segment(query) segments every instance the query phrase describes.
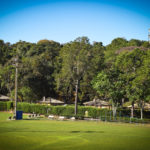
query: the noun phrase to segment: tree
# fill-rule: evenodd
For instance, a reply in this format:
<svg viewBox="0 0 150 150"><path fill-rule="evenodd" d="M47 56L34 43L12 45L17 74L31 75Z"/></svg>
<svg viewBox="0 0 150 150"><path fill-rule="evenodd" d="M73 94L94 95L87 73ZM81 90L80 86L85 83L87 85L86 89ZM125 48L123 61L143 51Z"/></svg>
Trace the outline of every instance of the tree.
<svg viewBox="0 0 150 150"><path fill-rule="evenodd" d="M103 70L105 68L104 59L104 54L105 48L102 43L103 42L93 42L92 46L91 44L91 49L88 62L88 67L81 81L80 82L80 89L79 98L83 101L88 101L92 99L96 96L96 94L95 90L93 90L91 83L92 79L97 75L99 71Z"/></svg>
<svg viewBox="0 0 150 150"><path fill-rule="evenodd" d="M133 81L133 86L135 89L138 100L140 106L141 114L141 119L143 119L143 109L145 102L149 102L150 100L150 65L149 67L150 63L150 50L148 51L146 51L144 56L143 57L143 61L141 67L137 70L137 74L134 80Z"/></svg>
<svg viewBox="0 0 150 150"><path fill-rule="evenodd" d="M117 55L117 53L116 53L120 48L125 47L127 46L128 42L126 39L122 38L117 38L113 40L112 40L111 44L110 44L106 46L105 55L105 61L110 68L111 66L115 60Z"/></svg>
<svg viewBox="0 0 150 150"><path fill-rule="evenodd" d="M1 93L7 94L8 92L10 97L12 92L12 91L14 88L15 71L14 66L13 66L9 64L8 64L4 66L0 66L0 81L1 91L4 91Z"/></svg>
<svg viewBox="0 0 150 150"><path fill-rule="evenodd" d="M71 98L74 94L73 95L76 83L76 102L77 104L78 91L79 85L80 87L80 82L82 79L86 71L87 71L89 58L91 49L90 49L91 47L89 43L89 41L87 37L83 37L81 38L77 38L75 41L65 44L61 50L60 54L62 59L62 67L60 72L56 79L57 83L57 86L58 90L63 92L63 96L65 96L67 100ZM77 108L77 105L76 106Z"/></svg>
<svg viewBox="0 0 150 150"><path fill-rule="evenodd" d="M59 54L59 51L61 46L59 43L52 41L44 42L46 41L40 42L37 43L39 44L35 44L24 42L25 41L21 41L12 46L14 49L17 48L16 52L19 57L20 61L20 64L19 73L21 77L19 84L20 89L29 89L25 91L31 91L28 93L33 93L28 95L32 96L30 98L31 101L40 99L44 96L49 97L47 96L55 97L55 86L54 77L56 65L56 58ZM24 94L21 94L22 99L24 100L27 98L24 98Z"/></svg>
<svg viewBox="0 0 150 150"><path fill-rule="evenodd" d="M65 44L62 48L60 52L59 59L59 64L62 64L62 66L60 65L60 71L58 71L56 79L57 84L57 88L59 92L60 95L65 98L67 102L69 102L74 98L75 82L75 81L79 82L79 86L78 95L79 99L83 101L87 101L91 99L95 96L95 92L92 88L91 83L92 78L98 73L98 71L104 68L104 51L105 49L101 42L94 42L92 46L89 42L89 39L86 37L80 37L82 38L77 38L75 41Z"/></svg>
<svg viewBox="0 0 150 150"><path fill-rule="evenodd" d="M133 107L135 101L139 103L141 108L149 97L148 92L149 94L149 52L150 44L147 42L133 39L129 41L123 38L115 38L110 44L105 47L101 42L95 42L91 45L87 37L80 37L75 40L62 45L60 43L50 40L41 40L36 43L31 43L24 41L20 41L14 44L6 43L0 39L0 90L1 94L12 95L14 88L14 67L12 66L14 57L18 56L19 60L19 69L18 78L19 82L18 86L19 88L18 95L21 101L33 101L41 99L44 96L49 97L49 96L65 100L68 103L73 102L75 97L79 99L81 103L93 99L95 95L100 94L98 89L91 87L93 86L91 82L98 74L106 75L106 82L97 78L101 90L105 87L101 87L100 82L107 86L107 90L102 95L105 100L111 99L114 105L118 106L124 98L131 101ZM134 108L131 109L131 117L133 117L133 112ZM138 47L139 49L134 50L132 49ZM107 80L110 83L107 85ZM141 109L141 116L142 114L142 108Z"/></svg>
<svg viewBox="0 0 150 150"><path fill-rule="evenodd" d="M121 101L125 94L124 85L124 79L123 81L121 74L123 74L114 68L113 68L108 71L101 71L93 81L92 80L93 87L102 98L108 100L112 102L112 106L113 114L114 118L116 115L116 111L118 106L121 105Z"/></svg>
<svg viewBox="0 0 150 150"><path fill-rule="evenodd" d="M141 46L143 43L144 42L136 39L131 39L128 43L129 46Z"/></svg>
<svg viewBox="0 0 150 150"><path fill-rule="evenodd" d="M0 64L5 65L3 64L7 63L8 60L11 59L11 58L13 54L12 50L11 52L11 47L10 43L4 43L4 41L2 40L0 40Z"/></svg>
<svg viewBox="0 0 150 150"><path fill-rule="evenodd" d="M21 101L26 101L31 103L33 101L35 101L33 100L37 97L33 95L35 95L30 87L23 86L21 89L20 88L18 92L19 98Z"/></svg>
<svg viewBox="0 0 150 150"><path fill-rule="evenodd" d="M125 80L126 86L125 85L126 94L126 98L127 98L131 101L132 105L131 113L131 117L132 119L134 115L133 110L134 112L134 105L135 101L136 101L142 98L143 100L143 98L141 97L143 93L144 95L144 90L142 93L142 89L144 89L144 86L143 88L139 88L143 86L141 82L140 78L144 77L145 80L144 74L140 74L142 73L141 67L143 68L144 61L146 57L146 51L145 51L138 49L133 49L135 50L123 52L116 58L115 67L122 72ZM142 105L141 106L142 108Z"/></svg>
<svg viewBox="0 0 150 150"><path fill-rule="evenodd" d="M89 100L92 96L93 95L94 97L94 92L91 85L91 81L92 79L97 73L102 67L104 63L104 48L101 42L95 42L92 46L89 42L89 39L86 37L80 37L78 38L72 42L65 44L62 48L60 52L60 57L59 59L62 64L61 68L56 77L57 87L58 90L60 95L65 98L67 102L70 102L74 97L75 96L76 101L75 101L77 104L77 97L83 100ZM92 95L91 91L93 91Z"/></svg>

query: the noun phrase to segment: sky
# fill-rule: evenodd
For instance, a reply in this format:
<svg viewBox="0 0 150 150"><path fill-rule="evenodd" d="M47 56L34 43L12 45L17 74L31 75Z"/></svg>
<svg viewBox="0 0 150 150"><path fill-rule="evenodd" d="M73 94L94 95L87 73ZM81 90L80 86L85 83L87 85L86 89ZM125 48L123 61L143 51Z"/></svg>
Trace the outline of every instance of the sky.
<svg viewBox="0 0 150 150"><path fill-rule="evenodd" d="M101 42L105 45L109 44L114 38L121 37L128 39L126 40L135 39L143 40L148 41L148 30L150 27L150 0L0 0L0 38L6 42L15 43L20 40L35 43L42 39L54 40L58 42L63 43L69 42L75 40L77 37L86 36L90 39L91 42L96 41Z"/></svg>

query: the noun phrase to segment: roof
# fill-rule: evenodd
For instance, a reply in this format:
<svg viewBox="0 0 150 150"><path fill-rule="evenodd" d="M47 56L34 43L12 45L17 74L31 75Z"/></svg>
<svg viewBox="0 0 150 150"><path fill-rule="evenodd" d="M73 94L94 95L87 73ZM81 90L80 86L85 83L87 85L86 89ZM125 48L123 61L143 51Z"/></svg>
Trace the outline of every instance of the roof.
<svg viewBox="0 0 150 150"><path fill-rule="evenodd" d="M53 104L63 104L65 103L61 101L53 98L47 97L49 98L43 98L43 100L39 102L42 102L40 103Z"/></svg>
<svg viewBox="0 0 150 150"><path fill-rule="evenodd" d="M147 50L147 48L140 46L127 46L129 47L124 47L122 48L117 51L116 50L116 54L119 54L124 51L133 51L134 49Z"/></svg>
<svg viewBox="0 0 150 150"><path fill-rule="evenodd" d="M89 106L109 106L112 105L108 103L108 102L97 99L96 100L94 99L95 100L83 103L84 105Z"/></svg>
<svg viewBox="0 0 150 150"><path fill-rule="evenodd" d="M0 100L9 100L10 98L8 96L0 95Z"/></svg>
<svg viewBox="0 0 150 150"><path fill-rule="evenodd" d="M144 105L144 109L150 109L150 104L149 103L145 103ZM134 105L134 108L139 108L138 104L136 102ZM130 108L133 107L131 106L133 105L130 105L126 107Z"/></svg>
<svg viewBox="0 0 150 150"><path fill-rule="evenodd" d="M138 104L136 104L138 103L134 104L134 108L138 108ZM132 108L132 105L130 105L126 107L131 108Z"/></svg>

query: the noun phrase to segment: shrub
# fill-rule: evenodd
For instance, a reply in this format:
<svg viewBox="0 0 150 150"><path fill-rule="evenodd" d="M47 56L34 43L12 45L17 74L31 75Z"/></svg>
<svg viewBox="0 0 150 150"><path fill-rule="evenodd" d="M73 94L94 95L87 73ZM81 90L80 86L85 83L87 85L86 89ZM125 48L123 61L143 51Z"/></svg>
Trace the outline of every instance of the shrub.
<svg viewBox="0 0 150 150"><path fill-rule="evenodd" d="M13 102L12 101L8 101L6 105L7 105L7 111L11 110L13 107Z"/></svg>
<svg viewBox="0 0 150 150"><path fill-rule="evenodd" d="M8 111L12 109L13 107L13 102L11 101L7 101L9 102L0 102L0 111Z"/></svg>
<svg viewBox="0 0 150 150"><path fill-rule="evenodd" d="M24 103L18 103L17 106L17 110L21 110L26 113L32 113L48 115L52 114L54 115L70 117L75 116L74 113L74 106L52 106L37 104L32 103L32 104L22 102ZM116 115L116 116L114 119L112 115L113 115L112 111L107 109L101 109L93 107L78 106L78 114L76 115L80 116L85 117L85 112L88 111L88 117L95 118L101 118L101 120L108 120L113 121L120 120L120 117L125 117L125 121L124 119L125 122L129 120L129 119L126 120L126 118L131 118L130 117L130 110L128 109L118 109ZM135 117L138 118L140 117L140 110L135 110ZM147 116L147 119L150 115L150 111L144 111L144 116ZM3 108L4 109L6 109L4 105ZM8 107L9 110L10 106L10 104Z"/></svg>
<svg viewBox="0 0 150 150"><path fill-rule="evenodd" d="M7 110L7 106L5 102L0 102L0 111L4 111Z"/></svg>

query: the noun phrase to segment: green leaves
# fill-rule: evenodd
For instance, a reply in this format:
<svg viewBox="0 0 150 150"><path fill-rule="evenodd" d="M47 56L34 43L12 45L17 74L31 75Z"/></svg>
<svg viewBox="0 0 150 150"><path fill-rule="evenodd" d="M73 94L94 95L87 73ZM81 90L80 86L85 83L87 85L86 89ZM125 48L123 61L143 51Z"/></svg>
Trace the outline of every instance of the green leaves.
<svg viewBox="0 0 150 150"><path fill-rule="evenodd" d="M60 52L60 57L62 61L62 66L60 71L56 79L57 83L57 88L66 98L69 97L73 97L74 95L75 81L78 79L80 83L79 86L79 95L80 99L86 100L90 98L88 97L93 94L94 96L93 90L90 83L92 79L97 73L97 72L103 68L104 64L104 47L103 47L101 42L95 42L92 46L89 42L89 39L86 37L80 37L78 38L72 42L68 43L64 45Z"/></svg>
<svg viewBox="0 0 150 150"><path fill-rule="evenodd" d="M113 101L115 103L120 103L121 100L124 96L125 92L123 86L124 88L124 81L121 77L120 75L121 73L114 69L113 70L105 71L100 72L97 76L92 82L93 87L99 94L101 96Z"/></svg>
<svg viewBox="0 0 150 150"><path fill-rule="evenodd" d="M48 40L40 40L37 44L23 41L20 41L14 44L5 43L3 40L0 40L0 93L10 95L14 89L15 68L12 66L13 62L13 57L18 56L19 58L19 67L18 78L19 82L18 86L21 91L19 93L22 100L27 100L26 95L29 95L31 100L36 99L40 99L44 96L57 97L65 99L70 103L74 98L75 85L77 78L79 81L79 99L85 101L91 100L98 95L105 99L109 99L116 103L120 103L122 98L132 101L138 100L149 101L150 86L150 49L149 51L150 45L147 41L141 41L134 39L128 41L123 38L116 38L108 46L103 46L102 42L93 42L92 45L87 37L80 37L72 41L61 45L60 43Z"/></svg>

